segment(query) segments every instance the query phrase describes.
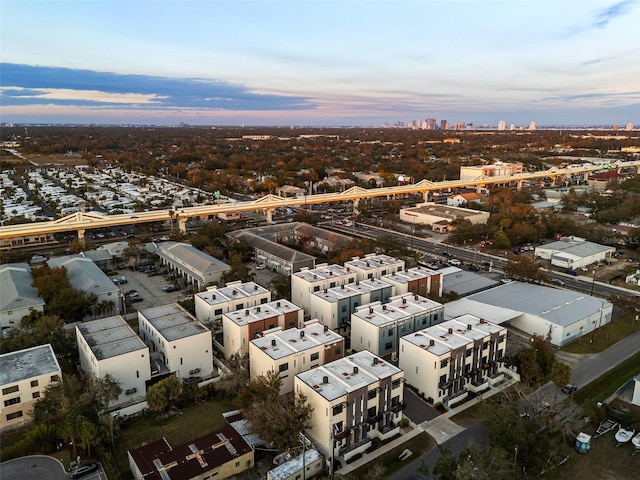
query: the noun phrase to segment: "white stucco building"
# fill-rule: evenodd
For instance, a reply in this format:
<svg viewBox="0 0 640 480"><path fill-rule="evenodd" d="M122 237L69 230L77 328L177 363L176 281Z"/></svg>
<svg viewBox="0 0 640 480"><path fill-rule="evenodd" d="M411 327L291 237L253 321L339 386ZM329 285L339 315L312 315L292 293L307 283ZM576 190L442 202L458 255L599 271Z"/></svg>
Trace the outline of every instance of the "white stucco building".
<svg viewBox="0 0 640 480"><path fill-rule="evenodd" d="M574 270L580 267L585 267L604 260L611 257L616 251L615 247L589 242L582 238L574 237L564 237L557 241L535 247L535 256L544 260L548 260L551 265Z"/></svg>
<svg viewBox="0 0 640 480"><path fill-rule="evenodd" d="M442 273L422 266L418 266L413 268L403 270L387 274L381 277L381 280L394 286L394 294L399 295L407 293L411 293L423 296L442 297L443 277Z"/></svg>
<svg viewBox="0 0 640 480"><path fill-rule="evenodd" d="M76 340L78 348L81 369L86 373L90 373L100 379L110 374L118 383L122 391L118 398L109 404L109 408L140 402L144 400L146 393L146 383L151 377L151 372L149 348L126 322L122 316L113 316L107 318L76 324Z"/></svg>
<svg viewBox="0 0 640 480"><path fill-rule="evenodd" d="M43 299L38 296L36 288L31 286L33 279L30 266L25 263L13 263L11 264L0 265L0 327L3 331L15 327L20 326L20 321L24 316L28 316L34 311L43 313L45 303Z"/></svg>
<svg viewBox="0 0 640 480"><path fill-rule="evenodd" d="M47 388L52 384L62 380L62 371L54 353L51 344L47 344L0 355L0 386L1 392L0 431L9 428L22 426L30 420L34 404L41 398L45 396Z"/></svg>
<svg viewBox="0 0 640 480"><path fill-rule="evenodd" d="M211 331L195 319L185 310L177 304L169 304L138 311L139 335L149 348L152 359L154 355L169 371L176 374L179 378L186 379L192 377L207 377L213 374L213 363L212 336Z"/></svg>
<svg viewBox="0 0 640 480"><path fill-rule="evenodd" d="M395 272L399 272L405 269L405 264L404 260L394 258L388 255L382 254L370 253L361 258L359 257L353 257L352 260L345 262L343 266L357 273L357 280L363 280L375 278L380 278L385 275Z"/></svg>
<svg viewBox="0 0 640 480"><path fill-rule="evenodd" d="M330 264L321 264L312 269L303 268L298 272L291 274L291 301L303 308L309 316L311 304L311 295L315 292L347 284L354 283L357 279L357 274L353 271L340 265Z"/></svg>
<svg viewBox="0 0 640 480"><path fill-rule="evenodd" d="M279 327L284 330L301 326L304 319L304 312L300 307L283 299L223 314L222 322L223 330L223 354L227 359L236 354L243 355L248 354L249 342L262 335L264 331Z"/></svg>
<svg viewBox="0 0 640 480"><path fill-rule="evenodd" d="M373 438L384 440L392 437L399 432L398 422L402 419L404 374L402 370L367 351L363 351L299 374L295 378L295 390L306 395L309 403L314 408L310 418L311 428L305 432L320 452L328 458L347 460L370 447Z"/></svg>
<svg viewBox="0 0 640 480"><path fill-rule="evenodd" d="M367 280L359 281L311 293L310 316L318 320L323 324L334 330L338 331L342 328L346 329L351 320L351 315L359 306L377 301L385 304L394 294L394 287L381 279L372 278Z"/></svg>
<svg viewBox="0 0 640 480"><path fill-rule="evenodd" d="M208 254L195 248L189 244L176 242L163 242L157 245L155 252L160 258L160 262L174 274L183 279L185 283L194 286L196 290L200 290L209 285L217 285L220 281L223 274L232 268L223 262Z"/></svg>
<svg viewBox="0 0 640 480"><path fill-rule="evenodd" d="M222 314L267 303L271 301L271 291L254 282L247 282L238 281L227 283L225 287L218 288L217 286L208 287L206 291L194 294L195 312L197 320L207 325L221 324Z"/></svg>
<svg viewBox="0 0 640 480"><path fill-rule="evenodd" d="M307 322L300 328L293 328L285 330L279 327L265 331L262 336L254 339L249 343L249 354L250 376L251 380L264 375L269 371L278 372L282 382L280 394L285 394L293 391L295 375L302 372L333 361L344 356L344 338L321 324L316 320Z"/></svg>
<svg viewBox="0 0 640 480"><path fill-rule="evenodd" d="M400 338L405 335L442 322L444 318L444 305L421 296L408 293L392 297L386 305L376 302L358 307L351 317L351 348L356 351L367 350L381 357L396 356Z"/></svg>
<svg viewBox="0 0 640 480"><path fill-rule="evenodd" d="M424 396L428 402L435 404L443 404L447 407L452 406L466 398L469 392L480 392L486 390L490 384L496 383L503 378L507 331L506 327L497 325L471 315L464 315L455 319L404 336L400 340L399 366L405 373L406 382L417 389L419 395Z"/></svg>

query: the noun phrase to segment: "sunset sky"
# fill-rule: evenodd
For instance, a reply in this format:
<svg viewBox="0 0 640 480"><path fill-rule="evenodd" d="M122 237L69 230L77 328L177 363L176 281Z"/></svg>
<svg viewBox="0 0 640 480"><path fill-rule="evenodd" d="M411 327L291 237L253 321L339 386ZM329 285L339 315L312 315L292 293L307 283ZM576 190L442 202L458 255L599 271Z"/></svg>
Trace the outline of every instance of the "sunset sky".
<svg viewBox="0 0 640 480"><path fill-rule="evenodd" d="M435 0L393 1L389 0L257 1L91 0L2 0L0 11L0 121L19 123L100 123L230 125L380 125L431 118L496 125L501 119L509 124L568 125L640 123L640 1L544 0L481 1Z"/></svg>

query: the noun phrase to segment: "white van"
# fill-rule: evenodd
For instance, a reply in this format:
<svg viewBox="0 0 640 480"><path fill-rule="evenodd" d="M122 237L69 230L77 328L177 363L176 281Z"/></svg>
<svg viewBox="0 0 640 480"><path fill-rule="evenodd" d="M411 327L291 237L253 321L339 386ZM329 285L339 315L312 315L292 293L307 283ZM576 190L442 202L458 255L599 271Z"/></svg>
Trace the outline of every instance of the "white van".
<svg viewBox="0 0 640 480"><path fill-rule="evenodd" d="M449 265L456 266L461 266L461 262L459 260L455 259L449 259L448 262Z"/></svg>

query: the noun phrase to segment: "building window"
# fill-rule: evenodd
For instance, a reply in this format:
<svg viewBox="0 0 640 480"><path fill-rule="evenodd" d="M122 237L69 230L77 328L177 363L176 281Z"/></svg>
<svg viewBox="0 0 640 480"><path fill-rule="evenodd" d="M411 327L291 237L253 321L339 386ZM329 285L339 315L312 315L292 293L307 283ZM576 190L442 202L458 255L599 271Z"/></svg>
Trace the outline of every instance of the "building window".
<svg viewBox="0 0 640 480"><path fill-rule="evenodd" d="M52 375L50 378L51 381L54 382L58 382L59 380L59 375Z"/></svg>
<svg viewBox="0 0 640 480"><path fill-rule="evenodd" d="M440 375L439 383L442 385L446 384L446 378L447 378L446 374L441 376Z"/></svg>
<svg viewBox="0 0 640 480"><path fill-rule="evenodd" d="M448 364L448 359L444 359L442 360L441 360L440 364L440 368L445 368Z"/></svg>
<svg viewBox="0 0 640 480"><path fill-rule="evenodd" d="M369 273L367 276L368 279L372 279L373 278L373 274Z"/></svg>
<svg viewBox="0 0 640 480"><path fill-rule="evenodd" d="M505 340L505 335L500 335L498 338L498 342L501 343Z"/></svg>
<svg viewBox="0 0 640 480"><path fill-rule="evenodd" d="M7 421L17 418L24 416L22 411L18 411L6 415L6 419Z"/></svg>
<svg viewBox="0 0 640 480"><path fill-rule="evenodd" d="M342 348L341 346L337 346L335 350L335 354L338 355L342 353Z"/></svg>
<svg viewBox="0 0 640 480"><path fill-rule="evenodd" d="M368 399L370 400L376 398L377 394L377 391L375 390L369 390L368 393Z"/></svg>
<svg viewBox="0 0 640 480"><path fill-rule="evenodd" d="M2 389L2 394L5 395L19 391L19 389L18 385L13 385L15 386L7 387Z"/></svg>
<svg viewBox="0 0 640 480"><path fill-rule="evenodd" d="M238 303L240 304L237 304L235 308L236 310L240 310L244 308L244 307L243 303Z"/></svg>
<svg viewBox="0 0 640 480"><path fill-rule="evenodd" d="M391 406L394 407L399 405L400 404L399 397L400 396L396 396L392 398L391 402Z"/></svg>
<svg viewBox="0 0 640 480"><path fill-rule="evenodd" d="M367 414L368 418L372 418L376 416L377 410L376 406L373 406L367 410Z"/></svg>
<svg viewBox="0 0 640 480"><path fill-rule="evenodd" d="M336 287L336 282L330 282L329 287L329 288L333 288Z"/></svg>
<svg viewBox="0 0 640 480"><path fill-rule="evenodd" d="M268 299L267 301L267 298L263 298L260 300L260 304L264 304L267 303Z"/></svg>
<svg viewBox="0 0 640 480"><path fill-rule="evenodd" d="M502 358L503 354L503 350L501 349L497 351L496 356L498 358Z"/></svg>
<svg viewBox="0 0 640 480"><path fill-rule="evenodd" d="M388 336L391 337L395 334L394 333L393 329L389 329L388 332Z"/></svg>
<svg viewBox="0 0 640 480"><path fill-rule="evenodd" d="M333 416L335 416L343 412L343 408L342 404L340 404L335 406L332 409Z"/></svg>
<svg viewBox="0 0 640 480"><path fill-rule="evenodd" d="M483 350L488 348L489 344L490 343L485 341L483 344L482 348Z"/></svg>
<svg viewBox="0 0 640 480"><path fill-rule="evenodd" d="M318 286L314 286L313 291L314 292L318 292L320 289L320 287Z"/></svg>
<svg viewBox="0 0 640 480"><path fill-rule="evenodd" d="M37 391L32 393L32 398L35 399L40 398L40 392Z"/></svg>
<svg viewBox="0 0 640 480"><path fill-rule="evenodd" d="M38 380L34 380L32 381L31 382L31 387L34 388L39 386L39 382Z"/></svg>
<svg viewBox="0 0 640 480"><path fill-rule="evenodd" d="M279 372L283 372L288 370L288 362L280 365L279 366Z"/></svg>
<svg viewBox="0 0 640 480"><path fill-rule="evenodd" d="M346 305L342 305L341 310L341 312L345 313L347 311L347 307Z"/></svg>
<svg viewBox="0 0 640 480"><path fill-rule="evenodd" d="M406 325L404 324L403 323L400 327L400 331L403 332L407 331L406 330Z"/></svg>
<svg viewBox="0 0 640 480"><path fill-rule="evenodd" d="M384 349L386 350L390 350L392 347L392 342L388 342L384 344L386 345L385 346Z"/></svg>
<svg viewBox="0 0 640 480"><path fill-rule="evenodd" d="M238 467L240 466L240 462L239 461L235 463L235 466Z"/></svg>
<svg viewBox="0 0 640 480"><path fill-rule="evenodd" d="M343 423L342 421L335 423L335 427L334 427L336 432L341 432L343 429Z"/></svg>
<svg viewBox="0 0 640 480"><path fill-rule="evenodd" d="M4 406L6 407L20 403L20 397L14 397L16 398L9 399L4 401Z"/></svg>
<svg viewBox="0 0 640 480"><path fill-rule="evenodd" d="M253 338L256 338L260 333L260 329L256 329L258 328L254 329L253 334Z"/></svg>
<svg viewBox="0 0 640 480"><path fill-rule="evenodd" d="M473 350L470 348L466 350L466 357L470 357L472 354Z"/></svg>
<svg viewBox="0 0 640 480"><path fill-rule="evenodd" d="M401 385L401 380L399 379L397 379L392 381L392 389L396 389L400 387Z"/></svg>
<svg viewBox="0 0 640 480"><path fill-rule="evenodd" d="M311 353L310 360L313 361L318 360L319 358L319 353L317 352L312 354Z"/></svg>
<svg viewBox="0 0 640 480"><path fill-rule="evenodd" d="M221 309L216 309L213 314L217 316L222 315L223 311L223 309L219 308Z"/></svg>

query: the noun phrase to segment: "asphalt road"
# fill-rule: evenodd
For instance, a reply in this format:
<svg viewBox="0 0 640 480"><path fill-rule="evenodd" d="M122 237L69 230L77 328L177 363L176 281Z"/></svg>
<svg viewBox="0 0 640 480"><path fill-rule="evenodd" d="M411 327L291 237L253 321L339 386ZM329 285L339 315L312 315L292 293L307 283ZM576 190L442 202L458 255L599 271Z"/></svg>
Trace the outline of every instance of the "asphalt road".
<svg viewBox="0 0 640 480"><path fill-rule="evenodd" d="M419 476L418 471L423 462L431 469L436 463L440 457L440 449L436 447L419 457L402 469L389 476L387 480L435 480L436 477L430 476ZM486 432L483 423L477 423L457 435L449 440L443 443L442 447L449 447L454 454L457 454L470 445L482 446L487 444Z"/></svg>
<svg viewBox="0 0 640 480"><path fill-rule="evenodd" d="M405 386L403 396L406 406L403 414L416 424L420 424L426 421L432 420L440 415L438 411L419 398L414 392Z"/></svg>

